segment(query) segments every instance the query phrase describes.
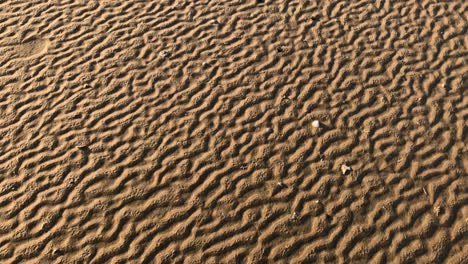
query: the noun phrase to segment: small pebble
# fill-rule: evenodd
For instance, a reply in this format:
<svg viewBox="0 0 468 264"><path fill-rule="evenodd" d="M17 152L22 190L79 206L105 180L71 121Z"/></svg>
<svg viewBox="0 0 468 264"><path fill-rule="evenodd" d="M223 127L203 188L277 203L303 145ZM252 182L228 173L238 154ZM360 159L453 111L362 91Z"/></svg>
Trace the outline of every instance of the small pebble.
<svg viewBox="0 0 468 264"><path fill-rule="evenodd" d="M208 67L211 65L207 62L203 62L202 65L204 67Z"/></svg>
<svg viewBox="0 0 468 264"><path fill-rule="evenodd" d="M315 128L319 128L320 126L320 122L317 120L315 120L312 122L312 126Z"/></svg>
<svg viewBox="0 0 468 264"><path fill-rule="evenodd" d="M341 171L343 175L346 175L351 169L350 167L345 164L342 164L341 167Z"/></svg>
<svg viewBox="0 0 468 264"><path fill-rule="evenodd" d="M270 134L273 133L273 128L270 127L266 129L266 133Z"/></svg>
<svg viewBox="0 0 468 264"><path fill-rule="evenodd" d="M220 25L220 22L218 20L214 19L212 20L212 24L216 25Z"/></svg>
<svg viewBox="0 0 468 264"><path fill-rule="evenodd" d="M278 47L276 48L277 52L283 52L283 48L282 47Z"/></svg>

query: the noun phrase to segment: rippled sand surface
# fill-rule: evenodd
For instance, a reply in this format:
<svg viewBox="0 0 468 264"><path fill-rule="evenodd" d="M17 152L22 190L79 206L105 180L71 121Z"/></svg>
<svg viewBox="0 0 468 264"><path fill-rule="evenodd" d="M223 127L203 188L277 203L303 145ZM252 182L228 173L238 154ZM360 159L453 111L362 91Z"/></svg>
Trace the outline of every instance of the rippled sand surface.
<svg viewBox="0 0 468 264"><path fill-rule="evenodd" d="M400 1L236 0L213 1L163 0L144 1L6 0L0 2L0 263L416 263L468 263L468 1Z"/></svg>

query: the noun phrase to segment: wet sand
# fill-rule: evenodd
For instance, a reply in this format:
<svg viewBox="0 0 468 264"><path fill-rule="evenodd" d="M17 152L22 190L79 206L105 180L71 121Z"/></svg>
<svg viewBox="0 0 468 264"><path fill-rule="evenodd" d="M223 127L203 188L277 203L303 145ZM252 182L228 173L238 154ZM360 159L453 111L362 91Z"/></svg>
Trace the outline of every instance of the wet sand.
<svg viewBox="0 0 468 264"><path fill-rule="evenodd" d="M9 0L0 2L0 263L435 263L468 263L468 65L468 1L284 1L280 0L186 1L53 1Z"/></svg>

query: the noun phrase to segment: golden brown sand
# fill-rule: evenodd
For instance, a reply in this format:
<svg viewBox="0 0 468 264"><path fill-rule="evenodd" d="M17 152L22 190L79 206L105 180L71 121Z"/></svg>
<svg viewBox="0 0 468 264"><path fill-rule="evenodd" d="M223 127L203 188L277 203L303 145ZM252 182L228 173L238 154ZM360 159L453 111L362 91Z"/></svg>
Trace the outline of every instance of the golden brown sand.
<svg viewBox="0 0 468 264"><path fill-rule="evenodd" d="M468 65L468 1L401 1L237 0L211 1L179 0L127 1L67 0L0 0L0 263L408 263L468 263Z"/></svg>

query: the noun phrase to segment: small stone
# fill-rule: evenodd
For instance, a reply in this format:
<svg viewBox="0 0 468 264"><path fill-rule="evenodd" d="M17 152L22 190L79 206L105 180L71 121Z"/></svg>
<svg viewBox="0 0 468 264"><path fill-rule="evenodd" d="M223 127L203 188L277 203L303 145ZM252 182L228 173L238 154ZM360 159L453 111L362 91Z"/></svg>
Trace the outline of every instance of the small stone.
<svg viewBox="0 0 468 264"><path fill-rule="evenodd" d="M341 167L341 171L343 175L346 175L351 169L350 167L345 164L342 164Z"/></svg>
<svg viewBox="0 0 468 264"><path fill-rule="evenodd" d="M256 0L256 1L258 4L263 3L264 3L264 0Z"/></svg>
<svg viewBox="0 0 468 264"><path fill-rule="evenodd" d="M266 129L266 133L270 134L273 133L273 128L270 127Z"/></svg>
<svg viewBox="0 0 468 264"><path fill-rule="evenodd" d="M220 22L218 20L214 19L212 20L212 24L216 25L220 25Z"/></svg>
<svg viewBox="0 0 468 264"><path fill-rule="evenodd" d="M211 65L207 62L203 62L202 65L204 67L208 67Z"/></svg>
<svg viewBox="0 0 468 264"><path fill-rule="evenodd" d="M319 128L320 126L320 122L317 120L315 120L312 122L312 126L315 128Z"/></svg>
<svg viewBox="0 0 468 264"><path fill-rule="evenodd" d="M276 48L277 52L283 52L283 48L282 47L278 47Z"/></svg>

